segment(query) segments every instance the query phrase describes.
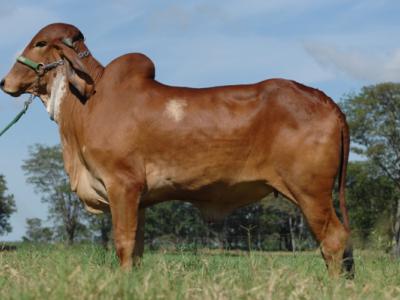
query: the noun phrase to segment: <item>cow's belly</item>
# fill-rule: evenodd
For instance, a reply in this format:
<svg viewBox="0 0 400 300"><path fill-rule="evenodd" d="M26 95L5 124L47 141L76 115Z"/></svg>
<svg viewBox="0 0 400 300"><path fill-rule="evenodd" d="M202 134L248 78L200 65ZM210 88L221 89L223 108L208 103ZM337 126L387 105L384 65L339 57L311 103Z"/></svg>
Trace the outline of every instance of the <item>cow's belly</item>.
<svg viewBox="0 0 400 300"><path fill-rule="evenodd" d="M109 204L107 195L106 190L102 182L91 175L90 172L83 168L80 171L78 183L76 188L76 192L81 201L83 201L86 210L90 211L89 212L98 214L109 210Z"/></svg>
<svg viewBox="0 0 400 300"><path fill-rule="evenodd" d="M264 181L260 180L255 180L251 181L245 181L234 183L215 182L204 185L195 189L191 189L177 184L165 185L148 190L142 199L144 207L160 202L170 200L178 200L190 202L199 209L206 220L213 221L221 220L236 209L243 206L253 203L262 199L272 192L273 188Z"/></svg>
<svg viewBox="0 0 400 300"><path fill-rule="evenodd" d="M263 181L247 181L229 185L219 183L195 192L198 196L193 195L192 198L189 192L188 197L194 200L186 199L200 210L204 218L209 221L219 221L221 220L230 214L236 209L261 200L274 190Z"/></svg>

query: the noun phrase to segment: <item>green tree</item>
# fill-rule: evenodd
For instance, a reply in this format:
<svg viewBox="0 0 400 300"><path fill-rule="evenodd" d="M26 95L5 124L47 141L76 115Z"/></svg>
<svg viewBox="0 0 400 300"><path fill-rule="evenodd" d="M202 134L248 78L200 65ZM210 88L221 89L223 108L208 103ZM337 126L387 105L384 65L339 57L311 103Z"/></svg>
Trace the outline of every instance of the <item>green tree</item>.
<svg viewBox="0 0 400 300"><path fill-rule="evenodd" d="M110 213L106 213L98 215L87 213L86 220L87 218L88 228L92 237L96 242L100 242L103 246L103 247L107 248L110 246L110 242L112 237L112 219Z"/></svg>
<svg viewBox="0 0 400 300"><path fill-rule="evenodd" d="M259 250L289 250L308 249L315 246L313 239L298 208L280 197L274 200L272 196L260 202L238 209L221 221L209 223L204 222L199 210L188 203L176 201L161 203L146 209L145 239L152 246L168 245L173 247L179 244L194 246L223 247L228 249Z"/></svg>
<svg viewBox="0 0 400 300"><path fill-rule="evenodd" d="M348 166L347 179L347 196L346 198L353 235L358 240L362 246L376 246L383 246L386 248L390 243L393 211L395 211L399 194L395 185L392 180L382 173L378 167L369 161L359 161L357 162L350 162ZM376 240L382 241L384 244L377 245Z"/></svg>
<svg viewBox="0 0 400 300"><path fill-rule="evenodd" d="M49 212L49 219L53 222L56 238L63 240L67 240L70 245L78 238L87 238L88 234L87 229L84 223L84 217L85 213L81 203L75 193L71 191L68 178L64 170L62 154L60 146L46 146L37 144L29 149L29 158L25 160L22 167L27 177L27 182L33 185L37 193L41 194L43 202L48 204Z"/></svg>
<svg viewBox="0 0 400 300"><path fill-rule="evenodd" d="M16 211L15 201L14 200L14 196L11 194L7 194L7 186L6 181L3 175L0 175L0 235L11 232L12 228L9 222L9 219L12 213Z"/></svg>
<svg viewBox="0 0 400 300"><path fill-rule="evenodd" d="M278 239L279 243L278 246L278 250L288 250L293 251L313 248L316 247L315 241L298 206L297 206L282 196L274 197L271 194L264 203L264 210L263 217L265 220L265 227L269 229L267 234L272 235L272 239ZM268 242L273 243L273 240Z"/></svg>
<svg viewBox="0 0 400 300"><path fill-rule="evenodd" d="M341 104L346 114L350 129L353 145L352 149L353 151L367 158L377 166L381 172L389 178L400 192L400 84L392 83L383 83L365 87L357 94L353 94L346 96ZM393 220L393 227L394 253L400 257L400 202L397 198L395 208L392 212ZM381 199L382 202L388 199Z"/></svg>
<svg viewBox="0 0 400 300"><path fill-rule="evenodd" d="M43 227L42 222L42 220L38 218L30 218L26 219L26 221L27 227L26 234L23 238L24 241L34 242L41 243L48 243L52 241L53 237L53 231L48 227Z"/></svg>
<svg viewBox="0 0 400 300"><path fill-rule="evenodd" d="M146 209L145 239L149 242L151 247L156 247L163 243L172 244L182 243L187 244L196 244L200 239L208 236L207 225L204 223L198 210L194 207L191 204L179 201L170 201L155 205Z"/></svg>

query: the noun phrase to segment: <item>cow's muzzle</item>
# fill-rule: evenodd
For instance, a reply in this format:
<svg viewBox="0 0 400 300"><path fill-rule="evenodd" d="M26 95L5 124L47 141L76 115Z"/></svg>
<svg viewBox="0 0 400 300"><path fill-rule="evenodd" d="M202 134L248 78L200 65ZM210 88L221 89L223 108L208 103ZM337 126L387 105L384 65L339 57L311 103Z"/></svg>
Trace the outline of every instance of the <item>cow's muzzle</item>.
<svg viewBox="0 0 400 300"><path fill-rule="evenodd" d="M24 92L20 91L12 91L8 89L7 90L6 84L6 80L4 77L0 82L0 89L4 92L14 97L17 97L19 96Z"/></svg>

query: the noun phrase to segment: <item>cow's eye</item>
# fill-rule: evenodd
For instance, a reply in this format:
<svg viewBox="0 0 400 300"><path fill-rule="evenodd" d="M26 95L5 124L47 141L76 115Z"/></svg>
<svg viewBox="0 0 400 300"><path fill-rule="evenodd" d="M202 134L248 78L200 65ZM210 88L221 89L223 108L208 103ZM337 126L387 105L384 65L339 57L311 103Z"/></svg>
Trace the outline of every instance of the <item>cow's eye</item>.
<svg viewBox="0 0 400 300"><path fill-rule="evenodd" d="M40 41L36 43L35 46L36 47L44 47L48 44L47 43L46 41Z"/></svg>

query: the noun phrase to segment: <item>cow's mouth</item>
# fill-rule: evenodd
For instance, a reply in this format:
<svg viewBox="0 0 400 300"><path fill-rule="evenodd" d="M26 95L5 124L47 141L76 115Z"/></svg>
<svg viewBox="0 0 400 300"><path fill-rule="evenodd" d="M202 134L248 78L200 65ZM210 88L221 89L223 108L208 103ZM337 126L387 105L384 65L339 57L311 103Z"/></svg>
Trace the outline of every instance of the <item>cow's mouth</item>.
<svg viewBox="0 0 400 300"><path fill-rule="evenodd" d="M5 84L5 80L3 80L5 79L1 80L0 85L0 89L4 92L14 97L17 97L21 95L23 93L19 90L15 91L11 91L6 88Z"/></svg>
<svg viewBox="0 0 400 300"><path fill-rule="evenodd" d="M4 78L0 83L0 89L4 92L13 97L18 97L28 91L28 89L32 84L22 84L17 85L11 84L6 84L6 80Z"/></svg>
<svg viewBox="0 0 400 300"><path fill-rule="evenodd" d="M13 97L18 97L24 92L20 91L8 91L4 89L3 90L4 92Z"/></svg>
<svg viewBox="0 0 400 300"><path fill-rule="evenodd" d="M2 91L13 97L18 97L27 92L28 94L30 85L29 84L25 84L27 85L20 86L17 88L16 89L9 86L8 87L4 85L0 87Z"/></svg>

